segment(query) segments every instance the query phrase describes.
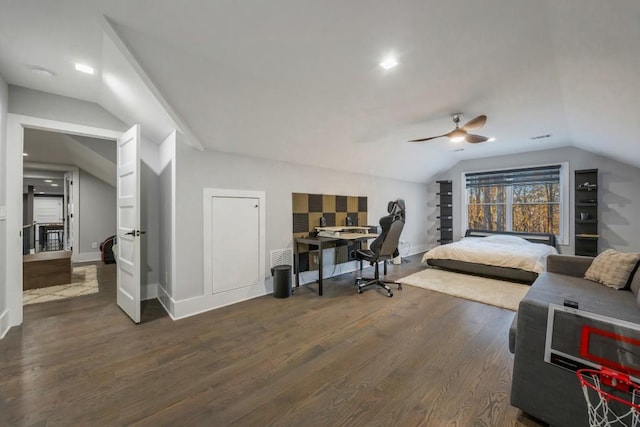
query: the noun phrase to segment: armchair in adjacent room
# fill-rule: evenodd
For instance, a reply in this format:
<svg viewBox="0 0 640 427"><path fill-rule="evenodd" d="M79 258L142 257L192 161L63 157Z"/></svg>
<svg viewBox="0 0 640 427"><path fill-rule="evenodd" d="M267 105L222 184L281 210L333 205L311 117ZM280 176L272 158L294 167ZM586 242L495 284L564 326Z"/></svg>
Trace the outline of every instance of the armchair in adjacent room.
<svg viewBox="0 0 640 427"><path fill-rule="evenodd" d="M397 282L386 282L380 279L379 266L379 262L385 262L398 256L398 246L401 233L405 223L405 202L401 199L397 199L388 203L388 210L389 214L380 219L381 234L372 242L369 249L361 249L356 252L357 259L367 261L375 267L375 277L371 278L365 278L361 277L356 279L356 284L358 287L358 293L362 293L364 288L373 285L381 287L386 290L389 297L393 296L392 290L387 283L397 284L400 291L402 289L401 284Z"/></svg>

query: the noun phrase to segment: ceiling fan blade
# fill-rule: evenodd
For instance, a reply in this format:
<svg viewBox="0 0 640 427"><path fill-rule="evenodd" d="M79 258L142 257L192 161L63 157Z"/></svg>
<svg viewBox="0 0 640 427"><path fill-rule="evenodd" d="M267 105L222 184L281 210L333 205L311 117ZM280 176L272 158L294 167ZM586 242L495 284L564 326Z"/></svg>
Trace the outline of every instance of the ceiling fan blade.
<svg viewBox="0 0 640 427"><path fill-rule="evenodd" d="M479 143L487 141L490 138L482 136L471 134L467 134L467 135L465 138L467 142L472 143Z"/></svg>
<svg viewBox="0 0 640 427"><path fill-rule="evenodd" d="M448 135L438 135L440 136L436 136L420 139L411 140L408 142L424 142L435 139L446 136Z"/></svg>
<svg viewBox="0 0 640 427"><path fill-rule="evenodd" d="M462 128L462 129L467 130L471 130L480 128L484 126L488 117L485 115L480 115L466 123Z"/></svg>

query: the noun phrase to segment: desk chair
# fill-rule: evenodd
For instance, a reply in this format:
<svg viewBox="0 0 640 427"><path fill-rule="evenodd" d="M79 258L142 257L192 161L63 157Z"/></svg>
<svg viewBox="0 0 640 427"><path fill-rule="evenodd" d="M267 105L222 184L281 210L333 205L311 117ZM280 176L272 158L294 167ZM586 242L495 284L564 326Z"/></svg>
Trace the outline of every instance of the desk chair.
<svg viewBox="0 0 640 427"><path fill-rule="evenodd" d="M371 244L369 249L361 249L357 251L356 256L359 261L365 260L375 267L375 277L371 278L365 278L361 277L356 279L356 284L358 287L358 294L362 293L364 288L372 285L376 285L385 289L389 297L393 296L392 290L386 283L398 284L398 290L402 289L401 284L397 282L386 282L380 279L379 266L380 261L385 262L398 256L398 249L399 239L405 223L405 202L401 199L397 199L388 203L388 209L389 215L380 218L381 233Z"/></svg>

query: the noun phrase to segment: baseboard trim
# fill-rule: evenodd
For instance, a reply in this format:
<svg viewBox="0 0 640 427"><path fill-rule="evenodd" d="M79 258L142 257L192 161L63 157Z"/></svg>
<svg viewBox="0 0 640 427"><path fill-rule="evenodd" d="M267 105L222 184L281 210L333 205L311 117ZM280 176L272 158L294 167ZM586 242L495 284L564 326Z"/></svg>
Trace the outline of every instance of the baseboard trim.
<svg viewBox="0 0 640 427"><path fill-rule="evenodd" d="M173 314L174 309L175 305L175 301L173 299L166 290L161 284L157 284L157 298L160 303L163 307L171 319L175 321L176 319Z"/></svg>
<svg viewBox="0 0 640 427"><path fill-rule="evenodd" d="M426 243L424 244L416 245L411 247L409 252L407 256L425 252L434 247L434 245L432 244Z"/></svg>
<svg viewBox="0 0 640 427"><path fill-rule="evenodd" d="M9 312L10 311L6 310L0 315L0 339L4 338L4 337L10 328L9 319Z"/></svg>
<svg viewBox="0 0 640 427"><path fill-rule="evenodd" d="M77 253L73 258L73 262L77 263L84 262L88 262L101 261L102 257L102 256L101 252L84 252L82 253Z"/></svg>
<svg viewBox="0 0 640 427"><path fill-rule="evenodd" d="M264 285L256 285L243 288L218 293L211 295L204 295L177 301L172 300L174 309L173 314L173 318L177 320L189 317L219 308L262 296L268 294Z"/></svg>

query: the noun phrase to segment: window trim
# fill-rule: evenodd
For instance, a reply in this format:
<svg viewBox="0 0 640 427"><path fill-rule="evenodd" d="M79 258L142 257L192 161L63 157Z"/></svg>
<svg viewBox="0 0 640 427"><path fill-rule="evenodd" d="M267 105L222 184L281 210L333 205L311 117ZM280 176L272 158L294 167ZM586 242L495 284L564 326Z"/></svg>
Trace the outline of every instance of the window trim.
<svg viewBox="0 0 640 427"><path fill-rule="evenodd" d="M560 202L559 217L560 222L559 235L556 236L557 244L562 245L569 245L569 231L571 225L570 218L570 198L569 193L570 189L569 172L569 162L555 162L532 165L512 166L500 168L492 168L488 169L463 171L461 174L460 197L460 224L461 236L464 236L468 228L468 209L467 202L468 198L466 184L466 175L471 174L505 170L522 169L560 165ZM511 216L507 209L507 216Z"/></svg>

